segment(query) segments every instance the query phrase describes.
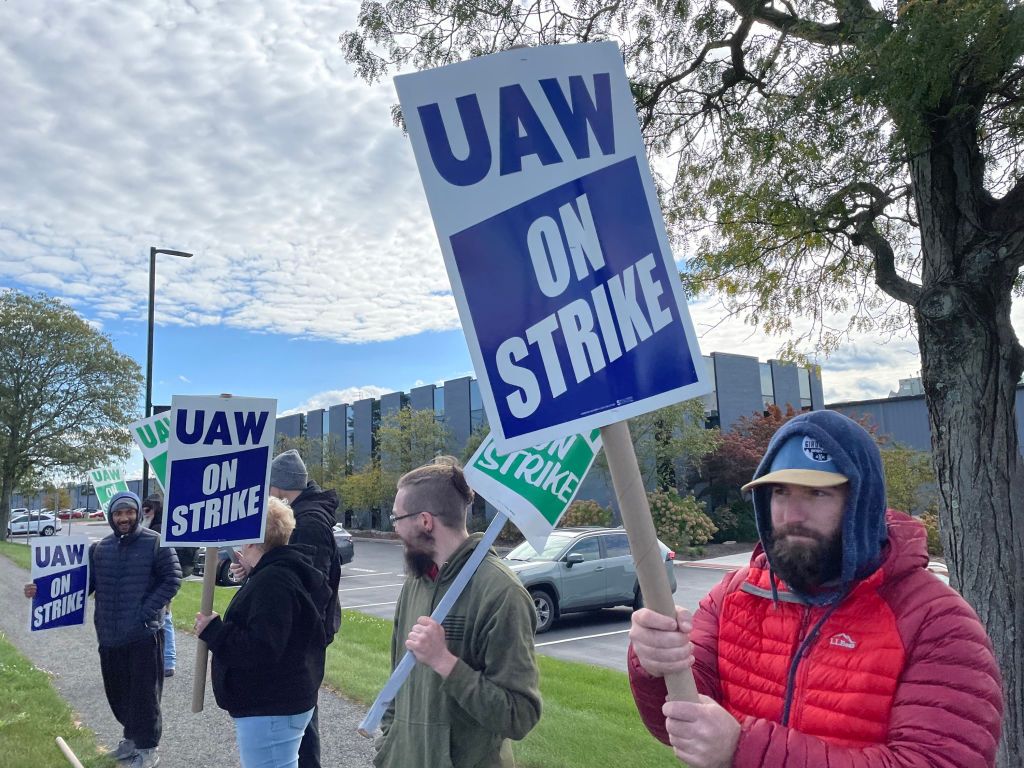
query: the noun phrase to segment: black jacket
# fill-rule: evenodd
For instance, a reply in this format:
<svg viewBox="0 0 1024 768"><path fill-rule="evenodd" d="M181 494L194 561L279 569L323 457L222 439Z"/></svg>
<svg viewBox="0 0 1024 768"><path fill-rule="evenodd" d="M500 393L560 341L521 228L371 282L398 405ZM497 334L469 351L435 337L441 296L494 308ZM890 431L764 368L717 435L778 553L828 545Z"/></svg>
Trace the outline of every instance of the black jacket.
<svg viewBox="0 0 1024 768"><path fill-rule="evenodd" d="M339 502L335 490L323 490L314 482L310 481L307 486L291 505L297 523L288 543L298 548L306 554L320 573L324 576L330 591L323 607L328 627L328 644L332 641L340 625L340 607L337 594L341 571L341 564L333 534L333 527L336 521L335 515Z"/></svg>
<svg viewBox="0 0 1024 768"><path fill-rule="evenodd" d="M100 647L114 647L127 645L163 630L163 611L180 589L181 573L174 549L159 547L159 534L143 528L137 523L131 532L122 536L115 531L93 546L90 551L90 593L95 592L96 601L94 619Z"/></svg>
<svg viewBox="0 0 1024 768"><path fill-rule="evenodd" d="M233 717L287 715L304 712L316 706L318 690L323 678L326 640L323 616L319 608L330 594L323 577L302 553L290 546L282 546L265 553L232 599L222 619L216 617L200 635L212 652L212 684L217 703Z"/></svg>

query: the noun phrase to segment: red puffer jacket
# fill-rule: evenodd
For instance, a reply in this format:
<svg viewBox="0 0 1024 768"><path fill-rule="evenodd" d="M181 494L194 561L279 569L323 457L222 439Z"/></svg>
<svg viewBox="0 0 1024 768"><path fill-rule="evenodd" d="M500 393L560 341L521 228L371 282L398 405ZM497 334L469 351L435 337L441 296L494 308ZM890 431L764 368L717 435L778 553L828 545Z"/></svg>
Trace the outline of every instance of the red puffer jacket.
<svg viewBox="0 0 1024 768"><path fill-rule="evenodd" d="M993 765L1000 732L1002 701L1000 677L990 643L975 613L960 595L924 569L927 561L924 526L901 513L888 514L889 548L881 567L862 581L837 606L806 606L781 589L778 602L773 602L766 558L758 550L749 568L728 574L703 601L694 617L695 677L699 691L721 703L743 726L733 762L735 768L982 768ZM629 648L629 677L640 714L651 733L668 743L661 707L667 697L663 680L649 676Z"/></svg>

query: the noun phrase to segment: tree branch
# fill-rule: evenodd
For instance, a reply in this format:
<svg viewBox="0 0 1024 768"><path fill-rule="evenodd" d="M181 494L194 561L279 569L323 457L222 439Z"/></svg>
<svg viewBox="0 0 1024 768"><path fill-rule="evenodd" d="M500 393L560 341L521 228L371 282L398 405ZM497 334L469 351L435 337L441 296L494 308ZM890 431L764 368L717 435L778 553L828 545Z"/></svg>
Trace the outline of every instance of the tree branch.
<svg viewBox="0 0 1024 768"><path fill-rule="evenodd" d="M807 20L791 14L767 6L760 0L725 0L742 18L760 22L776 30L812 43L828 46L844 45L848 26L842 22L827 24Z"/></svg>
<svg viewBox="0 0 1024 768"><path fill-rule="evenodd" d="M874 256L875 281L879 288L892 297L914 307L921 296L921 287L900 276L895 269L895 254L893 248L875 226L872 218L861 224L850 239L856 245L864 245Z"/></svg>
<svg viewBox="0 0 1024 768"><path fill-rule="evenodd" d="M1009 233L1024 228L1024 178L1022 178L1000 199L995 201L995 206L989 215L988 228Z"/></svg>

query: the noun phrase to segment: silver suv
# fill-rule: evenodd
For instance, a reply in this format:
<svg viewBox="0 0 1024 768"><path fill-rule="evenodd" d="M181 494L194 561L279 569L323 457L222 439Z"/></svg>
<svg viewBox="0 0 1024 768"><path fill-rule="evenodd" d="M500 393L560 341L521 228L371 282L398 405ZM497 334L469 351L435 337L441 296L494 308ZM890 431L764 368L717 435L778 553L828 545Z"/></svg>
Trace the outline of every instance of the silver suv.
<svg viewBox="0 0 1024 768"><path fill-rule="evenodd" d="M538 553L529 543L521 544L506 555L504 561L518 576L533 598L538 620L537 633L548 631L561 614L624 605L642 608L642 598L637 581L635 564L630 551L627 535L622 528L561 528L552 532L543 551ZM671 591L675 592L677 587L673 563L676 554L659 540L659 546L664 558Z"/></svg>

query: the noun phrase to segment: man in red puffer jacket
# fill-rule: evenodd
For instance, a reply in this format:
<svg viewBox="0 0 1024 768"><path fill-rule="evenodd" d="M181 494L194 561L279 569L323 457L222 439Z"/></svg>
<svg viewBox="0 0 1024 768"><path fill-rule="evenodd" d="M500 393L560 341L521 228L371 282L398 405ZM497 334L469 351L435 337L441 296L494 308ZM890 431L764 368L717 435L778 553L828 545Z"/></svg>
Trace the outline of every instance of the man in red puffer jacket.
<svg viewBox="0 0 1024 768"><path fill-rule="evenodd" d="M887 510L880 453L872 437L852 420L832 411L815 411L793 418L777 432L750 484L760 541L747 568L728 574L701 603L694 617L680 607L674 620L648 610L635 612L630 633L629 675L636 704L648 729L692 768L984 768L994 764L1003 707L1000 678L990 642L975 613L957 593L928 571L925 528L907 515ZM666 702L664 674L692 667L700 697L698 703Z"/></svg>

